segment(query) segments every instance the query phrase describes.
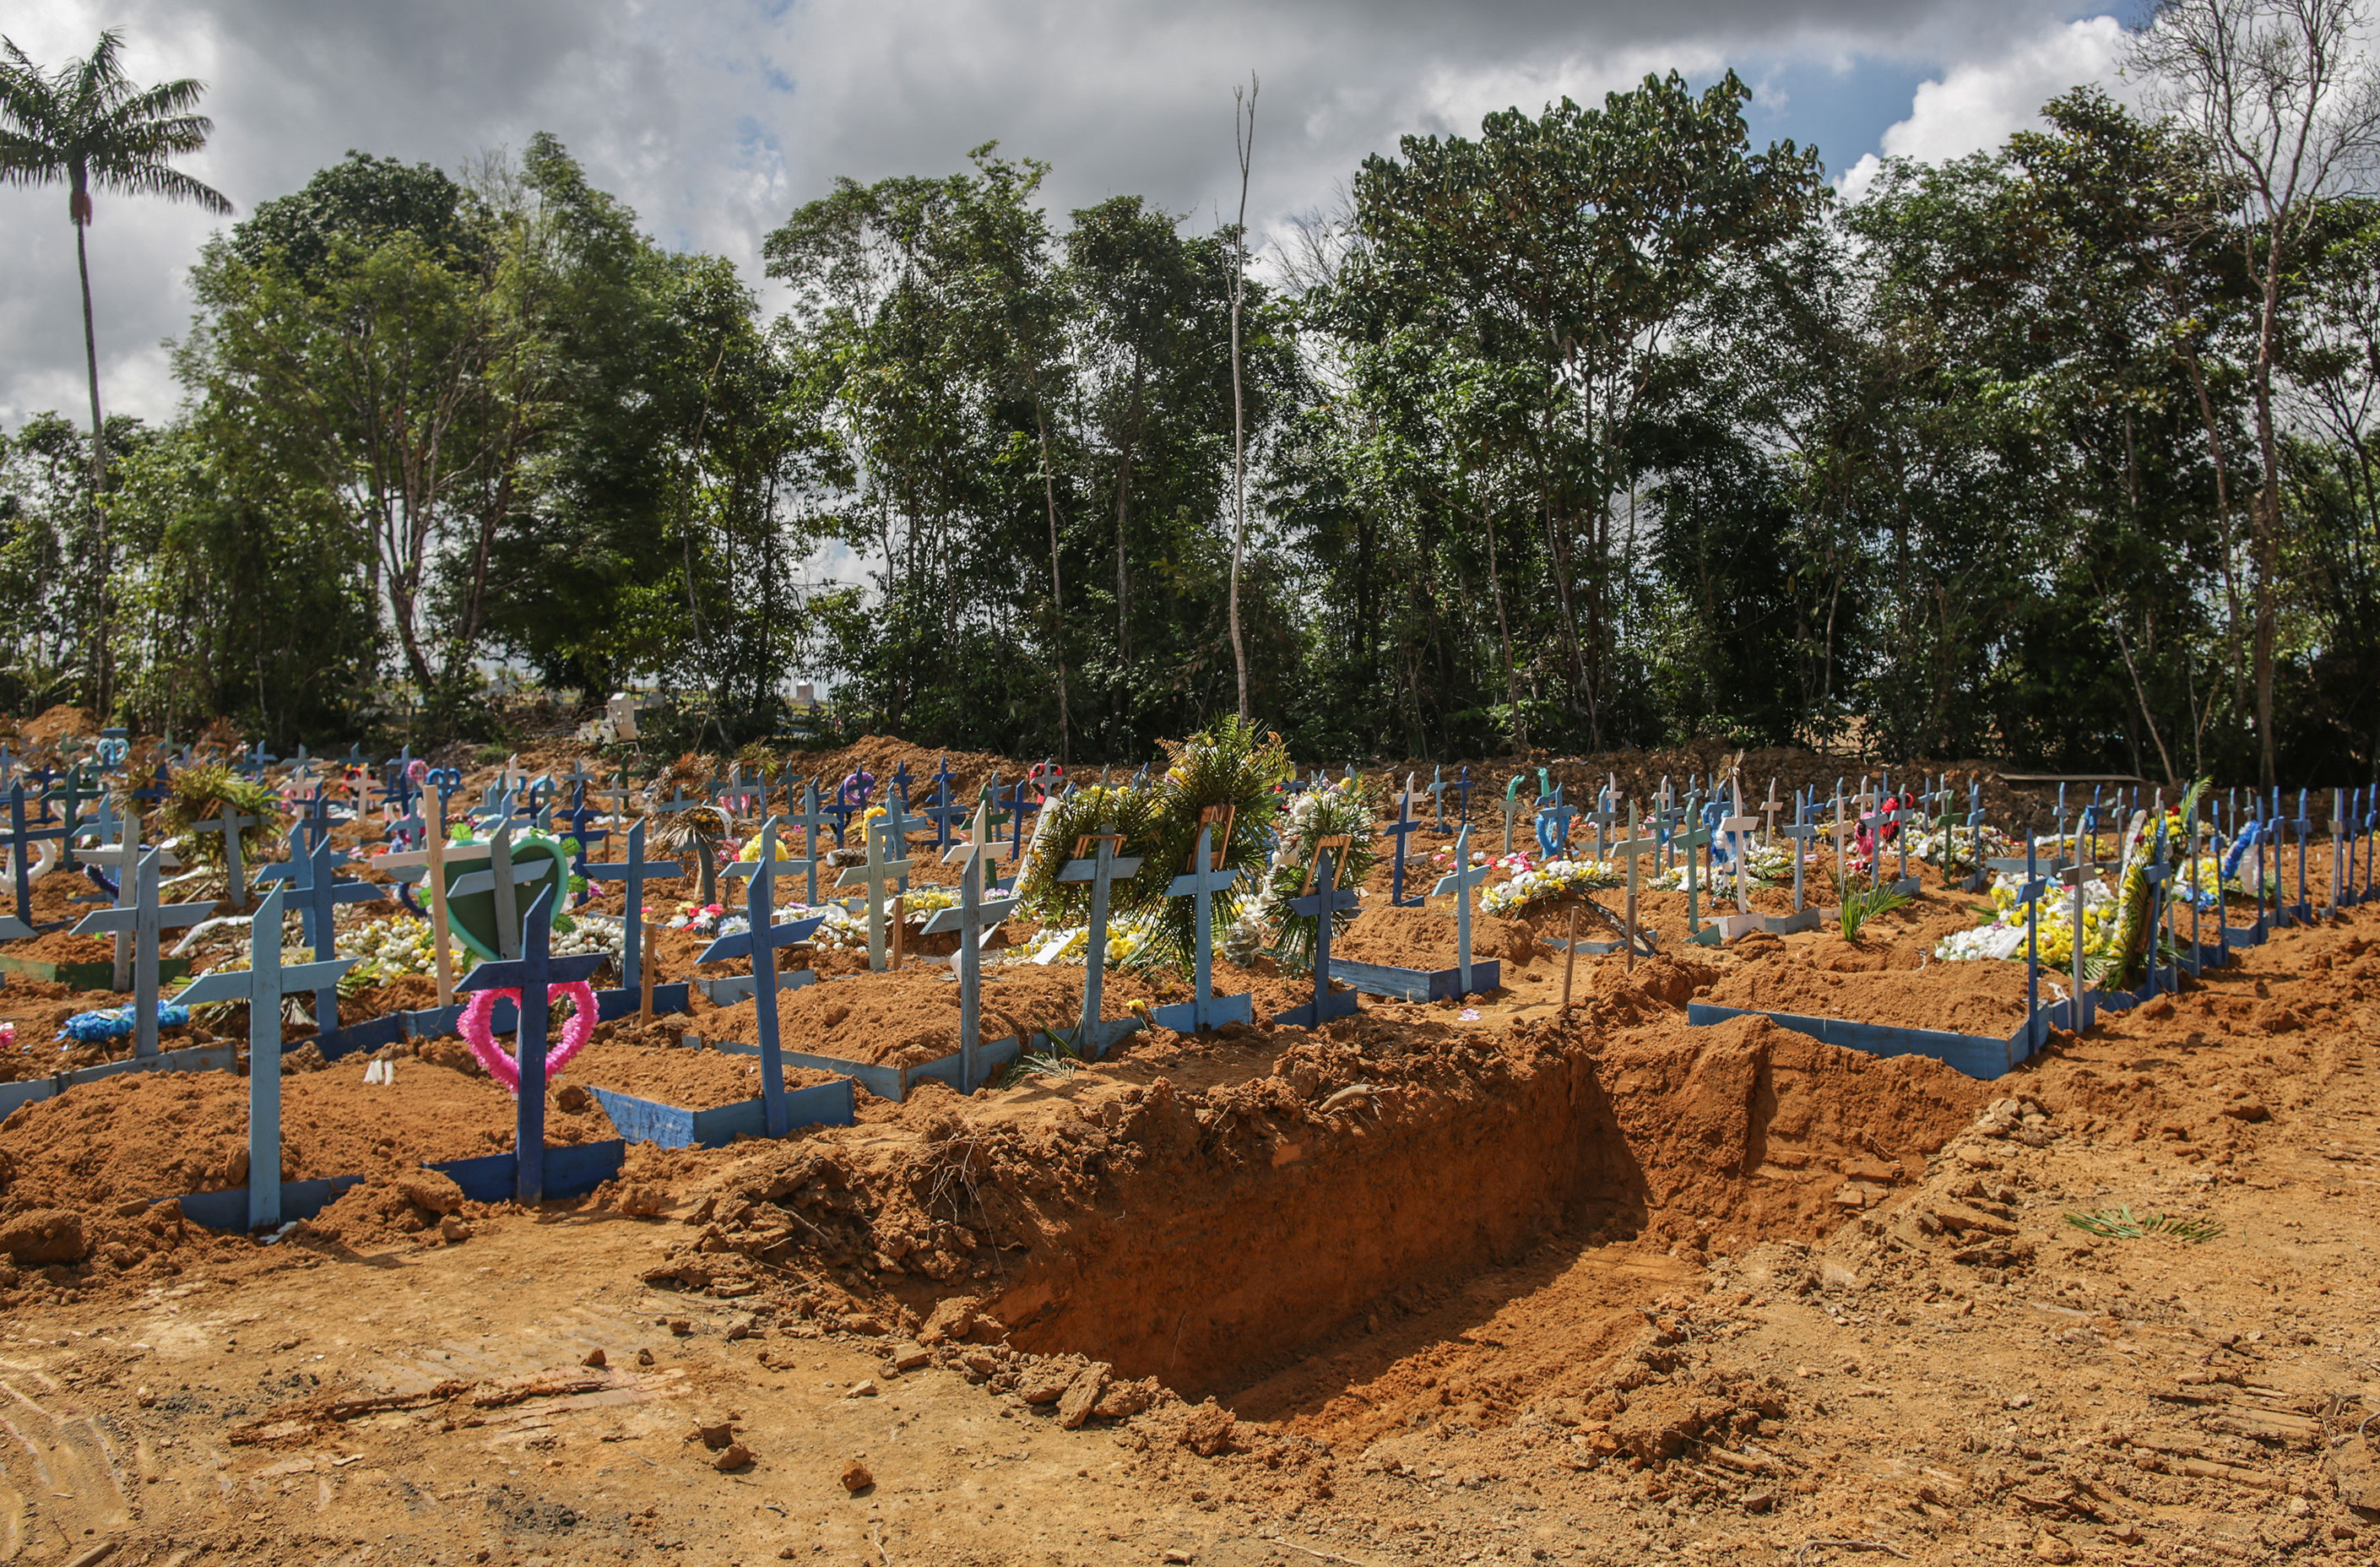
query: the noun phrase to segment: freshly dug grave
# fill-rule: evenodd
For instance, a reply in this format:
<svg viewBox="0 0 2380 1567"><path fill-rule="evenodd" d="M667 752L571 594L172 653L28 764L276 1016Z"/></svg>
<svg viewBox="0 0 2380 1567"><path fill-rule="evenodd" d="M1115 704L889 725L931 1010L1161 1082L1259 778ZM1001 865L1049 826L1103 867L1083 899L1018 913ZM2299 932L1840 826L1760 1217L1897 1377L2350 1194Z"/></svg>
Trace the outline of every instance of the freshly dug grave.
<svg viewBox="0 0 2380 1567"><path fill-rule="evenodd" d="M1454 967L1459 960L1456 949L1457 929L1451 900L1436 900L1423 907L1390 907L1384 895L1366 906L1344 933L1333 934L1332 957L1365 963L1432 971ZM1536 935L1525 922L1485 917L1475 909L1472 925L1473 960L1497 959L1518 967L1527 966L1538 954Z"/></svg>
<svg viewBox="0 0 2380 1567"><path fill-rule="evenodd" d="M893 971L841 975L779 995L780 1044L788 1051L882 1065L913 1066L949 1056L958 1050L959 987L949 966L918 965ZM1012 964L985 969L981 995L983 1037L988 1039L1075 1027L1081 1017L1084 971L1080 966ZM1186 999L1187 989L1165 980L1153 988L1137 975L1111 970L1105 978L1103 1011L1111 1017L1125 1016L1132 1002ZM759 1042L754 1003L749 1000L700 1015L695 1028L706 1039Z"/></svg>
<svg viewBox="0 0 2380 1567"><path fill-rule="evenodd" d="M1789 956L1780 961L1739 965L1719 979L1702 999L1716 1005L1999 1038L2011 1036L2023 1021L2027 998L2027 970L2023 964L1991 962L1931 963L1920 969L1847 972L1801 965ZM2041 999L2052 999L2045 984Z"/></svg>
<svg viewBox="0 0 2380 1567"><path fill-rule="evenodd" d="M1320 1032L1270 1029L1265 1075L1195 1089L1124 1061L966 1100L930 1086L873 1124L744 1148L704 1181L686 1245L647 1278L735 1294L758 1269L801 1275L804 1308L911 1323L955 1312L997 1324L1012 1345L1041 1353L1077 1352L1189 1392L1250 1386L1348 1323L1402 1310L1560 1232L1695 1244L1714 1228L1811 1233L1833 1212L1829 1165L1887 1180L1970 1121L1985 1087L1922 1058L1885 1061L1825 1046L1754 1019L1688 1031L1679 1012L1703 971L1657 959L1630 979L1597 965L1587 1001L1569 1021L1525 1022L1498 1034L1440 1023L1421 1007L1372 1010ZM1755 1178L1775 1160L1813 1174L1773 1183Z"/></svg>
<svg viewBox="0 0 2380 1567"><path fill-rule="evenodd" d="M56 1208L103 1216L127 1203L242 1185L247 1174L248 1080L226 1071L183 1074L126 1074L79 1086L66 1095L20 1107L0 1124L0 1216ZM285 1077L282 1087L285 1181L387 1171L507 1150L515 1136L515 1101L489 1078L423 1061L399 1059L393 1086L365 1086L360 1058ZM567 1110L568 1071L548 1099L547 1146L564 1146L617 1136L599 1109Z"/></svg>
<svg viewBox="0 0 2380 1567"><path fill-rule="evenodd" d="M607 1025L565 1071L568 1081L620 1092L682 1109L704 1110L751 1099L761 1095L759 1057L686 1048L655 1048L623 1038ZM834 1074L813 1069L789 1068L783 1075L788 1091L834 1080Z"/></svg>

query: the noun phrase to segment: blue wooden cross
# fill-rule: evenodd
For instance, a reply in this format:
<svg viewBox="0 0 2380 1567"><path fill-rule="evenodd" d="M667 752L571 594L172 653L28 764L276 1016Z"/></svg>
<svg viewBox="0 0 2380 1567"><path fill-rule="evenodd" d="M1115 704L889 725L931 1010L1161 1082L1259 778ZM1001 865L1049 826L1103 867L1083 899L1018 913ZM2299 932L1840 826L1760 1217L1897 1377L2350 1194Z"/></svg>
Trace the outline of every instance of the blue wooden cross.
<svg viewBox="0 0 2380 1567"><path fill-rule="evenodd" d="M1168 898L1191 897L1196 901L1194 923L1194 1000L1155 1009L1149 1016L1159 1026L1184 1033L1196 1032L1231 1021L1248 1022L1253 1020L1252 1002L1245 992L1226 999L1210 995L1213 948L1211 901L1214 894L1228 893L1238 879L1238 873L1220 865L1212 838L1214 828L1211 820L1203 821L1187 873L1175 876L1167 887ZM1208 808L1211 815L1228 808Z"/></svg>
<svg viewBox="0 0 2380 1567"><path fill-rule="evenodd" d="M359 959L350 958L283 966L284 891L276 886L250 919L250 965L246 970L220 970L194 980L174 998L174 1004L187 1006L234 1002L249 1004L249 1127L248 1227L250 1232L278 1227L282 1221L282 998L334 986Z"/></svg>
<svg viewBox="0 0 2380 1567"><path fill-rule="evenodd" d="M1422 825L1410 815L1413 793L1410 775L1406 789L1398 796L1398 816L1395 821L1381 829L1382 833L1395 838L1390 905L1394 907L1416 907L1426 905L1427 897L1420 894L1407 900L1402 894L1402 889L1409 836Z"/></svg>
<svg viewBox="0 0 2380 1567"><path fill-rule="evenodd" d="M573 803L568 810L560 813L576 845L573 853L572 872L583 881L588 875L588 846L592 842L609 837L609 831L590 826L603 815L587 803L586 785L593 777L581 770L574 779ZM581 891L575 901L582 904L591 897L591 892Z"/></svg>
<svg viewBox="0 0 2380 1567"><path fill-rule="evenodd" d="M1673 833L1673 845L1684 854L1686 871L1685 890L1688 905L1689 941L1697 944L1716 944L1718 933L1715 927L1706 936L1699 918L1698 893L1703 867L1698 852L1712 842L1712 830L1698 807L1697 793L1690 789L1686 796L1683 820L1688 830Z"/></svg>
<svg viewBox="0 0 2380 1567"><path fill-rule="evenodd" d="M43 792L44 804L55 799L62 804L62 821L65 831L60 840L60 868L68 871L75 870L78 862L74 845L75 838L88 830L80 806L95 797L104 806L104 795L94 796L85 790L75 769L67 769L62 785Z"/></svg>
<svg viewBox="0 0 2380 1567"><path fill-rule="evenodd" d="M349 856L333 845L326 833L315 839L310 849L300 847L298 832L292 832L290 859L265 869L253 879L259 885L288 881L301 918L302 939L313 947L316 960L326 963L336 956L333 913L338 904L370 901L383 895L381 887L364 881L336 881L336 870L349 863ZM317 990L314 1019L319 1032L328 1034L336 1027L337 997L334 985Z"/></svg>
<svg viewBox="0 0 2380 1567"><path fill-rule="evenodd" d="M910 864L908 835L932 825L926 818L907 814L905 794L898 789L887 789L885 814L871 823L871 831L881 832L887 840L888 851L895 855L904 865ZM903 895L908 892L908 878L905 873L898 878L896 891Z"/></svg>
<svg viewBox="0 0 2380 1567"><path fill-rule="evenodd" d="M128 934L132 937L131 968L136 1058L152 1058L158 1053L159 969L164 931L191 926L213 912L212 903L196 902L160 906L161 851L152 848L142 853L136 869L128 873L135 886L132 906L99 910L84 916L72 929L78 935Z"/></svg>
<svg viewBox="0 0 2380 1567"><path fill-rule="evenodd" d="M797 814L791 810L792 801L789 797L786 825L801 827L804 834L804 855L796 860L804 869L807 877L806 905L816 906L820 903L817 872L827 852L823 844L823 835L830 825L827 813L821 810L816 780L805 784L801 798L802 808Z"/></svg>
<svg viewBox="0 0 2380 1567"><path fill-rule="evenodd" d="M1329 950L1336 912L1358 905L1361 893L1354 887L1337 887L1331 847L1321 847L1306 884L1312 891L1286 902L1293 913L1317 919L1314 967L1315 996L1313 1002L1273 1016L1276 1024L1317 1029L1330 1019L1358 1011L1358 993L1353 990L1333 993L1330 975ZM1324 840L1325 844L1335 842L1344 850L1345 839Z"/></svg>
<svg viewBox="0 0 2380 1567"><path fill-rule="evenodd" d="M968 809L957 801L949 787L954 777L947 769L945 757L943 764L934 776L935 792L928 808L921 813L936 824L936 846L937 851L946 850L951 844L951 828L968 820Z"/></svg>
<svg viewBox="0 0 2380 1567"><path fill-rule="evenodd" d="M1470 860L1470 830L1466 823L1459 830L1455 850L1455 869L1440 878L1432 890L1431 896L1452 895L1456 900L1459 984L1464 995L1473 991L1472 928L1473 919L1471 889L1487 881L1491 868L1484 864L1474 869Z"/></svg>
<svg viewBox="0 0 2380 1567"><path fill-rule="evenodd" d="M1041 809L1041 802L1028 777L1020 777L1007 803L1012 810L1012 855L1020 862L1023 857L1023 833L1026 816Z"/></svg>
<svg viewBox="0 0 2380 1567"><path fill-rule="evenodd" d="M652 977L643 951L643 890L646 880L677 877L683 869L674 860L645 858L646 820L639 819L629 827L625 836L625 859L621 862L599 862L589 865L585 874L593 881L617 881L624 884L622 986L635 990L640 995L640 1015L650 1020Z"/></svg>
<svg viewBox="0 0 2380 1567"><path fill-rule="evenodd" d="M1587 818L1594 823L1596 838L1595 857L1598 860L1609 860L1607 845L1619 820L1615 780L1609 774L1606 784L1598 791L1596 808Z"/></svg>
<svg viewBox="0 0 2380 1567"><path fill-rule="evenodd" d="M2036 839L2028 828L2025 881L2019 890L2017 901L2026 906L2028 980L2027 1031L2027 1054L2032 1051L2032 1020L2038 1012L2039 971L2039 901L2049 885L2039 874ZM2080 944L2080 932L2078 928L2076 941Z"/></svg>
<svg viewBox="0 0 2380 1567"><path fill-rule="evenodd" d="M28 824L26 809L26 790L22 780L8 785L8 833L0 843L8 851L11 861L18 913L16 917L31 929L43 929L33 917L30 887L34 848L39 843L61 839L67 832L63 826L36 827Z"/></svg>
<svg viewBox="0 0 2380 1567"><path fill-rule="evenodd" d="M751 960L756 1023L760 1050L764 1124L768 1136L780 1137L789 1130L789 1113L785 1103L778 1003L778 949L808 941L823 921L824 916L808 916L782 923L773 923L774 903L776 822L773 818L762 826L756 859L749 864L747 894L747 930L717 939L700 954L698 963L711 963L740 957ZM735 873L747 873L740 865Z"/></svg>
<svg viewBox="0 0 2380 1567"><path fill-rule="evenodd" d="M1810 846L1822 833L1823 828L1811 819L1815 802L1798 787L1794 793L1791 820L1787 827L1773 832L1772 836L1783 836L1791 841L1794 876L1794 915L1800 915L1805 908L1805 865Z"/></svg>
<svg viewBox="0 0 2380 1567"><path fill-rule="evenodd" d="M961 866L958 903L935 912L923 929L923 935L956 931L959 944L953 960L960 986L960 1025L961 1093L972 1093L986 1078L979 1063L980 1020L981 944L986 936L1014 911L1019 901L1015 896L989 897L989 864L1006 856L1007 846L989 839L989 824L979 820L976 840L953 846L944 856L944 862Z"/></svg>
<svg viewBox="0 0 2380 1567"><path fill-rule="evenodd" d="M1087 934L1085 990L1080 1028L1080 1039L1087 1051L1101 1017L1111 889L1115 881L1127 881L1137 874L1142 863L1139 857L1118 857L1115 852L1122 844L1122 833L1111 831L1087 836L1074 845L1075 856L1061 868L1056 879L1062 882L1088 882L1091 893ZM1087 846L1096 844L1096 854L1087 859L1082 856Z"/></svg>
<svg viewBox="0 0 2380 1567"><path fill-rule="evenodd" d="M1535 817L1536 837L1541 853L1548 858L1566 857L1571 823L1578 812L1562 799L1562 786L1557 785L1551 794L1551 805L1541 804Z"/></svg>
<svg viewBox="0 0 2380 1567"><path fill-rule="evenodd" d="M722 809L732 818L755 814L756 809L765 809L768 791L763 782L744 779L740 761L733 765L727 784L716 792L714 797Z"/></svg>
<svg viewBox="0 0 2380 1567"><path fill-rule="evenodd" d="M557 890L550 885L540 892L529 911L520 955L513 959L480 962L457 985L460 990L516 990L519 993L515 1045L520 1081L516 1098L516 1200L526 1207L542 1203L547 1042L551 1020L550 987L589 980L604 960L600 952L555 958L550 954L551 924Z"/></svg>

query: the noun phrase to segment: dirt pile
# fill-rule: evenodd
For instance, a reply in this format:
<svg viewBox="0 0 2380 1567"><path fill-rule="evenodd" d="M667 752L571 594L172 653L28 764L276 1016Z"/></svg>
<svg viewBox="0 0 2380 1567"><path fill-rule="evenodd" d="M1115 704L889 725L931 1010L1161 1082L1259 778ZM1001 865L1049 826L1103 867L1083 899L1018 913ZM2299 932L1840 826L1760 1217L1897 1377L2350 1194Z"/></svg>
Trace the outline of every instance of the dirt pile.
<svg viewBox="0 0 2380 1567"><path fill-rule="evenodd" d="M1390 907L1384 893L1366 905L1344 933L1333 936L1332 956L1353 961L1431 971L1453 967L1458 960L1454 914L1451 899L1422 907ZM1475 909L1472 925L1473 960L1497 959L1519 968L1539 955L1536 934L1526 923L1485 916Z"/></svg>
<svg viewBox="0 0 2380 1567"><path fill-rule="evenodd" d="M2006 962L1933 963L1918 969L1839 971L1784 963L1737 966L1712 986L1704 999L1715 1005L2007 1039L2023 1023L2028 995L2025 966ZM2040 991L2042 1001L2051 1000L2052 974Z"/></svg>

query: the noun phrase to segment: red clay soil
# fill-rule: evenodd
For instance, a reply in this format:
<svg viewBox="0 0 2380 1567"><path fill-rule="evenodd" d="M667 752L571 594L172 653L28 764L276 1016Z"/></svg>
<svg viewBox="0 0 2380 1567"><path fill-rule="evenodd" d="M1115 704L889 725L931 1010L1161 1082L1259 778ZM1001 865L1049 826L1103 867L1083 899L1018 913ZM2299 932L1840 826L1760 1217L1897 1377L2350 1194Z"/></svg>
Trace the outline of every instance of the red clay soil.
<svg viewBox="0 0 2380 1567"><path fill-rule="evenodd" d="M236 1186L245 1183L249 1084L245 1077L217 1071L188 1074L128 1074L79 1086L66 1095L20 1107L0 1124L0 1170L6 1171L0 1216L33 1209L73 1208L105 1212L120 1202ZM284 1179L298 1180L414 1168L423 1163L505 1151L515 1137L515 1101L490 1079L424 1061L398 1059L393 1086L365 1086L361 1057L284 1077ZM616 1136L599 1109L574 1113L549 1103L548 1146L563 1146Z"/></svg>
<svg viewBox="0 0 2380 1567"><path fill-rule="evenodd" d="M958 985L947 966L914 966L894 972L850 974L780 994L781 1044L789 1051L884 1065L914 1065L946 1057L958 1050ZM1084 971L1079 966L999 965L983 972L983 1036L994 1039L1055 1028L1071 1029L1080 1022ZM1128 972L1111 971L1105 980L1103 1012L1110 1017L1124 1016L1130 1002L1186 999L1186 989L1170 983L1156 990ZM700 1016L698 1029L705 1038L759 1042L753 1002L747 1001Z"/></svg>
<svg viewBox="0 0 2380 1567"><path fill-rule="evenodd" d="M1452 899L1434 900L1423 907L1390 907L1384 893L1369 901L1346 931L1333 935L1332 957L1365 963L1433 971L1453 967L1457 964L1455 918ZM1474 960L1498 959L1521 967L1538 955L1536 932L1524 922L1487 917L1475 908L1472 925Z"/></svg>
<svg viewBox="0 0 2380 1567"><path fill-rule="evenodd" d="M41 963L111 963L115 949L112 939L85 935L76 935L67 930L53 930L29 941L15 941L1 949L10 956ZM55 917L64 916L45 916L37 900L37 917ZM57 879L52 877L36 885L47 887Z"/></svg>
<svg viewBox="0 0 2380 1567"><path fill-rule="evenodd" d="M1737 966L1700 999L1729 1007L2001 1038L2012 1035L2023 1020L2027 996L2026 966L2014 962L1932 963L1915 971L1835 972L1788 962ZM2054 974L2044 980L2041 1000L2051 1001Z"/></svg>
<svg viewBox="0 0 2380 1567"><path fill-rule="evenodd" d="M605 1088L683 1109L704 1110L758 1098L760 1093L758 1057L685 1048L654 1048L621 1038L607 1025L566 1069L566 1080ZM783 1084L790 1090L833 1080L833 1074L811 1069L787 1069Z"/></svg>

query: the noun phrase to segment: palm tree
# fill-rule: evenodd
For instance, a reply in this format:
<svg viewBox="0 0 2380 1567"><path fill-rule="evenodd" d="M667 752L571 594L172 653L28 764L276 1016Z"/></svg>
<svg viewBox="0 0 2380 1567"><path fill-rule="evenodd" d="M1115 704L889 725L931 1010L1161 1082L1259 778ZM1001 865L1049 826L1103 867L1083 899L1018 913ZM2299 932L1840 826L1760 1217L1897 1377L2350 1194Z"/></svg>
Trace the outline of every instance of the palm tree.
<svg viewBox="0 0 2380 1567"><path fill-rule="evenodd" d="M124 34L113 29L103 31L89 56L47 74L38 67L11 39L0 38L0 185L38 186L65 182L69 188L69 211L76 231L92 428L91 494L102 589L94 666L101 687L96 699L105 708L108 555L100 495L104 477L103 426L85 231L93 217L93 188L193 202L215 213L229 213L233 205L222 193L172 167L166 160L202 150L212 130L212 120L193 112L205 86L189 78L139 89L126 77L118 61Z"/></svg>

